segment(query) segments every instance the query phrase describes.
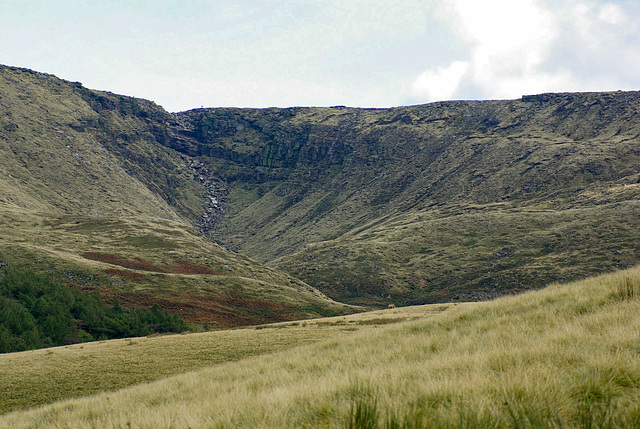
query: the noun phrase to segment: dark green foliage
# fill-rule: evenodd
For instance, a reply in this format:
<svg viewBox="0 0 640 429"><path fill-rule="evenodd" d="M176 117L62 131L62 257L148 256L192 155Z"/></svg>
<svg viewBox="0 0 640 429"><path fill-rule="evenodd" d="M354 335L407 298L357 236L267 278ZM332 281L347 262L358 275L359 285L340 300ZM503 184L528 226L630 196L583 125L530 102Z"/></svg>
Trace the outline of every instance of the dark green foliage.
<svg viewBox="0 0 640 429"><path fill-rule="evenodd" d="M4 352L22 350L33 348L43 347L43 340L37 327L36 321L26 308L19 303L8 299L4 297L0 297L0 352Z"/></svg>
<svg viewBox="0 0 640 429"><path fill-rule="evenodd" d="M112 307L105 306L99 296L57 284L45 277L26 271L5 269L0 278L0 353L33 349L103 339L121 338L148 335L152 333L181 332L187 329L185 322L177 316L168 314L155 304L150 311L144 312L139 310L125 311L117 300Z"/></svg>

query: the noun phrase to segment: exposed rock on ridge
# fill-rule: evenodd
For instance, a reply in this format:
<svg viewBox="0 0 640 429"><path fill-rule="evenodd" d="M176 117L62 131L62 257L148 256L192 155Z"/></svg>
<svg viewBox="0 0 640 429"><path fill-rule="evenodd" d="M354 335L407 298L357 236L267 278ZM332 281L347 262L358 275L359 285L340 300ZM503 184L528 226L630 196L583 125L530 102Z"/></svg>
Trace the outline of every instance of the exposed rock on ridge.
<svg viewBox="0 0 640 429"><path fill-rule="evenodd" d="M543 94L502 101L456 101L388 109L322 108L258 109L200 109L172 114L149 101L86 89L82 85L31 72L11 70L6 77L8 92L0 95L0 147L14 161L0 179L5 189L16 189L6 203L46 211L62 211L67 214L129 216L145 213L161 219L188 219L219 242L305 280L334 297L359 302L425 302L490 297L640 263L640 249L636 244L640 229L640 101L638 92ZM61 144L56 168L50 168L49 148Z"/></svg>
<svg viewBox="0 0 640 429"><path fill-rule="evenodd" d="M43 273L69 285L100 293L109 305L117 300L126 308L149 309L154 303L192 323L205 323L212 327L229 327L349 312L354 310L332 300L292 276L225 249L203 236L194 226L208 230L224 210L224 184L213 176L211 168L170 148L179 138L171 133L180 127L179 119L150 101L87 89L78 82L67 82L48 75L12 67L0 66L0 239L0 261L13 267ZM194 139L184 141L196 147Z"/></svg>
<svg viewBox="0 0 640 429"><path fill-rule="evenodd" d="M207 235L213 228L215 224L224 214L224 209L227 193L226 184L212 174L208 167L204 163L199 160L191 157L188 161L189 165L194 172L198 180L204 187L206 191L206 208L204 213L198 223L202 232Z"/></svg>

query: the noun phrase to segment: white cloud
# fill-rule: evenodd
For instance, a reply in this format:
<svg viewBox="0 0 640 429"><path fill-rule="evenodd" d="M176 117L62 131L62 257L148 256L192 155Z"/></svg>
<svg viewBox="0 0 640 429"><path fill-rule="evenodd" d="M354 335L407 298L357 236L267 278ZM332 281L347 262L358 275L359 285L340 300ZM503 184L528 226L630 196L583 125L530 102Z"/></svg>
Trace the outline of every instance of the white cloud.
<svg viewBox="0 0 640 429"><path fill-rule="evenodd" d="M630 25L626 25L627 18L620 6L610 3L599 6L593 3L580 3L572 7L569 17L572 19L564 24L575 31L582 46L583 51L586 49L595 50L604 48L608 50L621 48L621 43L620 36L628 32L634 26Z"/></svg>
<svg viewBox="0 0 640 429"><path fill-rule="evenodd" d="M632 3L616 4L609 2L605 3L592 0L570 6L562 22L562 33L557 44L557 51L549 60L549 64L561 64L570 69L574 76L573 80L581 91L625 90L638 89L640 85L636 71L640 66L640 37L638 17L638 6Z"/></svg>
<svg viewBox="0 0 640 429"><path fill-rule="evenodd" d="M459 96L460 88L470 88L482 98L505 98L516 97L525 93L534 92L564 83L567 79L566 72L559 76L552 76L541 72L539 68L544 61L557 34L557 25L552 14L536 0L487 0L480 2L476 0L457 0L449 1L441 0L437 10L437 17L448 22L454 30L470 46L470 57L468 61L458 61L446 67L437 67L425 71L415 80L412 88L414 96L422 96L428 101ZM427 79L431 82L428 86Z"/></svg>
<svg viewBox="0 0 640 429"><path fill-rule="evenodd" d="M634 88L639 83L634 73L640 66L640 34L637 20L627 9L637 10L628 4L598 0L562 0L553 2L542 0L438 0L435 17L447 23L455 35L468 45L469 56L447 66L431 67L417 77L412 84L412 95L421 102L455 98L516 98L523 94L571 91L597 91ZM453 64L466 64L463 74L461 67Z"/></svg>
<svg viewBox="0 0 640 429"><path fill-rule="evenodd" d="M276 3L253 0L196 0L181 2L82 2L82 8L72 2L0 0L0 39L13 42L0 44L1 62L28 67L84 82L87 86L151 98L173 110L203 105L350 105L378 107L451 98L464 99L511 98L527 93L554 91L640 89L640 2L629 0L401 0L391 3L387 0L284 0Z"/></svg>
<svg viewBox="0 0 640 429"><path fill-rule="evenodd" d="M600 8L598 16L599 20L607 24L614 25L621 25L625 20L625 15L621 8L617 5L611 3L607 3Z"/></svg>
<svg viewBox="0 0 640 429"><path fill-rule="evenodd" d="M447 66L427 70L420 75L414 82L412 86L412 92L415 96L433 101L447 100L453 97L469 68L469 62L463 61L456 61Z"/></svg>

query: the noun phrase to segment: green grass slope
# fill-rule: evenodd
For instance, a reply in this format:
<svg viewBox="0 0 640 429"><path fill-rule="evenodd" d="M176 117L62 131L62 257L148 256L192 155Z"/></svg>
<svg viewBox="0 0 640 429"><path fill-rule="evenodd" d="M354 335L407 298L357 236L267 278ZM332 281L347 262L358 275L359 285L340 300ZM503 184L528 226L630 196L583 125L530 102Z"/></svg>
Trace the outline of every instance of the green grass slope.
<svg viewBox="0 0 640 429"><path fill-rule="evenodd" d="M451 102L387 109L319 108L263 109L199 109L178 114L181 121L167 144L183 152L201 156L228 185L225 217L216 225L215 236L233 248L305 280L335 298L368 303L385 303L391 299L408 303L435 302L451 299L480 299L631 266L640 261L638 213L639 120L640 96L637 92L548 94L507 101Z"/></svg>
<svg viewBox="0 0 640 429"><path fill-rule="evenodd" d="M79 371L57 371L57 377L82 391L92 378L95 386L105 379L105 389L111 389L108 372L95 373L82 359L100 363L106 354L125 360L146 350L161 362L144 362L131 370L145 372L157 367L171 369L182 350L188 367L199 359L206 368L147 384L0 416L0 427L292 427L399 428L466 427L472 428L545 427L639 427L640 345L640 269L633 269L484 303L450 304L440 307L426 306L382 311L324 321L278 325L257 330L244 330L113 342L0 356L0 364L7 367L15 365L21 376L14 382L11 374L3 375L3 385L25 386L28 375L38 371L29 363L44 362L46 356ZM224 334L226 351L218 349L211 352L211 360L195 351ZM248 336L256 340L259 356L248 356L242 345ZM290 349L296 334L305 343L317 341L324 334L326 340ZM44 391L54 382L47 377L38 380Z"/></svg>
<svg viewBox="0 0 640 429"><path fill-rule="evenodd" d="M333 301L304 283L276 270L266 267L238 254L229 252L200 235L196 230L183 222L137 217L104 217L43 214L20 209L3 207L0 203L0 261L6 265L25 268L44 273L63 283L102 295L108 304L118 300L127 308L149 309L154 303L199 327L219 328L350 312L351 308Z"/></svg>
<svg viewBox="0 0 640 429"><path fill-rule="evenodd" d="M198 216L204 209L204 202L198 198L202 190L181 157L157 144L149 123L145 120L155 112L164 112L159 106L147 101L90 91L80 85L28 70L0 66L0 162L2 186L0 201L37 211L76 215L113 216L143 216L177 220L182 215Z"/></svg>
<svg viewBox="0 0 640 429"><path fill-rule="evenodd" d="M68 284L100 293L108 303L118 299L128 308L149 308L154 302L193 323L208 322L210 327L228 327L351 311L298 280L222 248L203 236L197 228L206 209L207 191L190 166L190 159L161 144L168 135L162 124L172 116L152 102L86 89L79 83L66 82L51 76L23 69L0 66L0 266L9 265L44 273Z"/></svg>

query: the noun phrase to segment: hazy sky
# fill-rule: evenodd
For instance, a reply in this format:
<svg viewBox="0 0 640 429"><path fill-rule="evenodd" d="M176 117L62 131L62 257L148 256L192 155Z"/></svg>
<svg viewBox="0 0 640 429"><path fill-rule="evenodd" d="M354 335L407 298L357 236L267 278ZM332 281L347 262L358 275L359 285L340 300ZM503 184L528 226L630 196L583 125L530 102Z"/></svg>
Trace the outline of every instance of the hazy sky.
<svg viewBox="0 0 640 429"><path fill-rule="evenodd" d="M640 89L640 2L634 0L179 0L0 0L0 63L30 68L82 83L87 87L151 99L173 112L203 106L324 106L335 105L387 107L451 99L517 98L522 95L542 92Z"/></svg>

